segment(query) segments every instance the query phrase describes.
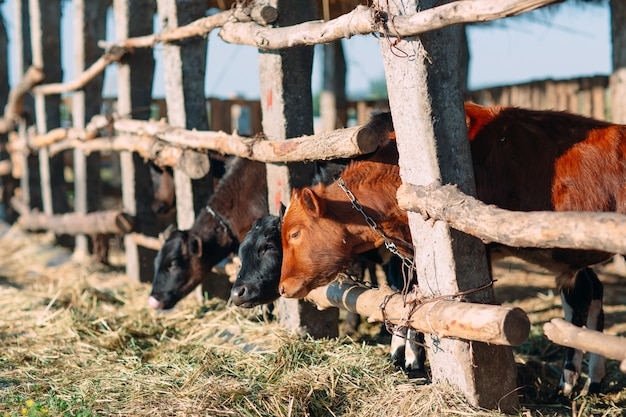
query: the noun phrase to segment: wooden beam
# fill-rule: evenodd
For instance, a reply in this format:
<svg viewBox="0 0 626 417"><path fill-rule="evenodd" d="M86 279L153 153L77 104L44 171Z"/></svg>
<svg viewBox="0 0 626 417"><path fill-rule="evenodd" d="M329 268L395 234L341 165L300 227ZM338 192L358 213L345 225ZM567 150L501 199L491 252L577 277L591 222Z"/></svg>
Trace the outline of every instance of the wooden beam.
<svg viewBox="0 0 626 417"><path fill-rule="evenodd" d="M626 361L626 338L617 336L609 335L593 330L576 326L559 318L554 318L549 322L544 324L543 328L545 336L554 343L588 352L596 353L610 359L621 361Z"/></svg>
<svg viewBox="0 0 626 417"><path fill-rule="evenodd" d="M398 189L397 198L401 208L421 214L426 219L431 221L444 221L455 229L480 238L484 243L496 242L515 247L562 248L601 250L611 253L626 253L626 243L624 239L626 232L626 215L609 212L590 213L586 212L519 212L502 209L492 205L487 205L479 200L462 192L454 185L434 186L419 186L412 184L403 184Z"/></svg>
<svg viewBox="0 0 626 417"><path fill-rule="evenodd" d="M375 289L365 287L351 280L341 278L328 285L314 289L305 297L320 309L336 307L368 317L368 322L389 322L395 325L410 327L422 332L434 334L440 337L449 337L500 345L519 346L529 337L530 322L525 312L518 308L511 308L494 305L481 304L456 301L450 297L421 302L414 298L406 304L404 295L386 287Z"/></svg>

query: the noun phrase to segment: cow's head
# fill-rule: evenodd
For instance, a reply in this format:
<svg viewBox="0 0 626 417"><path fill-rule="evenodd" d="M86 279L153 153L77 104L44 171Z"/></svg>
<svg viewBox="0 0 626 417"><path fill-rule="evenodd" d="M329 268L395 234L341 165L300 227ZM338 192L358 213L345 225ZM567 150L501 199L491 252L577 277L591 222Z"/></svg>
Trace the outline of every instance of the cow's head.
<svg viewBox="0 0 626 417"><path fill-rule="evenodd" d="M194 273L195 269L193 263L197 263L202 253L202 242L198 236L187 231L176 230L170 234L157 254L155 261L155 270L149 302L150 307L157 309L170 309L179 301L188 294L198 285L202 282L203 275L199 273Z"/></svg>
<svg viewBox="0 0 626 417"><path fill-rule="evenodd" d="M262 304L268 304L279 298L278 286L281 270L282 255L280 217L272 215L267 215L255 221L240 245L238 254L241 260L241 267L231 291L231 299L235 305L242 307L249 308Z"/></svg>
<svg viewBox="0 0 626 417"><path fill-rule="evenodd" d="M313 289L331 282L350 260L352 252L345 228L341 222L333 221L333 215L328 209L326 200L317 193L323 188L319 185L314 187L293 191L289 206L285 214L282 227L282 239L283 257L279 287L280 295L290 298L301 298L305 296Z"/></svg>

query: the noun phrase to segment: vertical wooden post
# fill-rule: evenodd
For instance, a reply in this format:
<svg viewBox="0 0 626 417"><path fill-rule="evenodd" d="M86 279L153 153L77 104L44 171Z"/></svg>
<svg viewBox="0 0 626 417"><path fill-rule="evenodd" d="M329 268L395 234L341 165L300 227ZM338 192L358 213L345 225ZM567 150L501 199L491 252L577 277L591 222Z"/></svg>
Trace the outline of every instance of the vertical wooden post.
<svg viewBox="0 0 626 417"><path fill-rule="evenodd" d="M347 103L345 87L346 87L346 64L341 40L322 45L324 52L322 90L320 94L320 113L322 124L322 131L327 131L347 127Z"/></svg>
<svg viewBox="0 0 626 417"><path fill-rule="evenodd" d="M8 66L8 41L6 29L4 23L4 17L0 13L0 113L3 113L8 100L9 89ZM2 198L0 204L0 219L7 221L8 197L11 196L7 193L10 180L10 176L1 176L2 194ZM0 133L0 160L7 160L9 156L6 150L6 146L9 136L5 133Z"/></svg>
<svg viewBox="0 0 626 417"><path fill-rule="evenodd" d="M60 27L61 7L60 0L30 0L31 38L33 64L43 70L47 83L62 82L62 75L60 52ZM67 189L64 174L64 154L60 154L50 157L47 149L43 148L39 152L39 157L43 211L49 215L56 213L64 213L68 211ZM60 126L60 94L49 95L35 94L35 115L37 131L43 133Z"/></svg>
<svg viewBox="0 0 626 417"><path fill-rule="evenodd" d="M168 120L171 125L189 129L208 130L208 122L205 104L204 87L207 50L207 40L201 37L195 37L178 44L163 44L163 57L165 73L165 89ZM174 178L176 193L177 222L180 229L190 229L193 224L196 212L203 207L212 191L212 174L193 180L182 169L174 169ZM162 30L170 29L187 24L204 16L206 2L202 0L157 0L158 12ZM206 164L207 155L197 155L204 159Z"/></svg>
<svg viewBox="0 0 626 417"><path fill-rule="evenodd" d="M475 190L459 73L459 45L462 27L454 26L415 37L405 38L393 47L385 38L380 42L385 69L391 110L398 143L400 171L403 182L424 185L434 183L456 183L462 191L475 196ZM516 370L511 349L507 347L491 346L481 343L441 338L434 334L426 337L433 381L449 383L459 388L472 405L512 412L518 405L516 386ZM491 281L484 245L477 239L448 227L444 221L433 224L424 221L418 213L408 213L415 250L415 263L420 289L426 295L452 294L484 285ZM401 3L377 0L378 7L393 14L411 15L417 12L417 0L406 0ZM469 295L471 301L489 303L495 302L492 287ZM439 4L439 0L419 1L421 11Z"/></svg>
<svg viewBox="0 0 626 417"><path fill-rule="evenodd" d="M15 2L15 42L18 53L15 60L15 66L17 74L21 76L25 73L27 68L32 64L32 50L31 46L29 0L19 0ZM27 207L41 209L42 205L40 188L41 188L38 159L36 154L24 154L22 164L22 176L20 179L20 188L22 192L22 200ZM34 102L31 95L25 97L24 110L18 128L18 132L21 140L27 142L27 126L33 123L33 116Z"/></svg>
<svg viewBox="0 0 626 417"><path fill-rule="evenodd" d="M259 60L261 99L264 133L274 140L282 140L313 133L311 79L313 55L313 47L299 47L276 51L259 51ZM302 334L308 333L315 337L332 336L338 335L338 309L330 309L320 312L310 303L299 300L281 298L277 301L279 322L289 328ZM268 164L268 200L270 213L278 215L281 203L288 204L291 194L291 188L298 188L309 184L314 173L314 164L291 163L289 164ZM285 26L299 23L316 18L316 1L310 0L296 2L285 0L273 0L270 4L277 8L279 13L277 26Z"/></svg>
<svg viewBox="0 0 626 417"><path fill-rule="evenodd" d="M151 95L154 67L154 60L151 49L135 49L118 67L118 113L123 117L147 120L150 114ZM148 164L136 153L120 152L123 202L124 210L137 218L135 228L137 232L152 236L157 236L156 218L150 207L153 200L152 184ZM117 40L153 33L153 18L155 7L154 0L113 0ZM126 235L124 240L126 255L126 275L141 281L151 281L153 277L155 251L139 246Z"/></svg>
<svg viewBox="0 0 626 417"><path fill-rule="evenodd" d="M200 37L196 37L179 44L163 44L163 57L165 73L165 89L168 120L171 125L189 129L208 130L208 122L204 90L207 50L207 39ZM213 176L211 170L200 178L191 178L185 171L175 168L174 175L177 221L178 227L183 230L191 229L197 212L203 208L213 191ZM157 0L159 19L163 30L185 25L204 16L206 5L205 0ZM199 299L206 293L214 295L217 291L213 285L217 278L211 273L196 293ZM189 154L188 158L194 158L185 162L199 166L208 164L208 156L201 154Z"/></svg>
<svg viewBox="0 0 626 417"><path fill-rule="evenodd" d="M106 0L75 0L73 4L74 10L73 34L74 46L74 68L76 74L80 74L98 59L102 52L97 45L98 40L105 39L106 13L107 7L110 2ZM73 154L74 164L74 212L84 214L97 210L102 196L100 176L100 153L94 152L88 156L80 150L75 149ZM74 128L84 128L87 122L95 115L100 113L102 97L103 74L97 76L82 90L75 92L72 97L72 117ZM75 259L79 259L88 255L89 251L87 235L77 235L74 253Z"/></svg>

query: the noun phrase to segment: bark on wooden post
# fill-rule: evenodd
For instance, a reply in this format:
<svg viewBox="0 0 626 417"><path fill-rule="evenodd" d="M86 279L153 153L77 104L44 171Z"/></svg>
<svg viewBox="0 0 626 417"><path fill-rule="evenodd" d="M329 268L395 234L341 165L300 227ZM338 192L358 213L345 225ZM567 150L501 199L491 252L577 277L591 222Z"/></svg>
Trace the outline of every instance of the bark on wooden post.
<svg viewBox="0 0 626 417"><path fill-rule="evenodd" d="M60 0L30 0L31 38L33 65L42 69L46 77L45 82L49 83L62 81L62 75L60 51L60 27L61 7ZM42 148L39 152L39 158L43 207L44 212L49 215L68 212L69 207L67 196L67 188L64 176L64 159L62 153L50 158L46 149ZM49 95L35 94L35 109L37 132L43 133L60 126L60 94Z"/></svg>
<svg viewBox="0 0 626 417"><path fill-rule="evenodd" d="M109 0L75 0L73 4L74 10L73 34L74 42L74 68L76 74L80 74L100 57L102 53L101 49L96 45L98 41L105 38L106 12ZM98 210L102 194L100 175L100 152L91 153L88 157L81 149L74 149L74 212L84 214ZM97 76L83 89L74 93L72 97L72 119L74 128L84 128L86 124L94 115L99 114L102 101L102 89L104 74ZM87 235L77 235L74 253L74 257L79 259L87 256L89 252Z"/></svg>
<svg viewBox="0 0 626 417"><path fill-rule="evenodd" d="M118 67L118 113L123 117L145 120L149 118L154 65L154 60L151 49L136 49ZM120 156L121 166L123 204L125 212L136 217L135 231L150 236L157 236L155 215L150 208L153 196L149 167L140 155L133 152L122 152ZM155 9L155 0L113 0L117 40L153 33L153 16ZM139 246L126 234L124 240L126 256L126 275L141 281L151 281L153 277L155 251Z"/></svg>
<svg viewBox="0 0 626 417"><path fill-rule="evenodd" d="M181 43L163 45L163 57L165 73L165 85L167 116L170 125L189 129L208 130L208 123L205 104L204 88L207 42L202 36L188 39ZM176 190L176 206L178 227L183 230L190 229L193 224L196 212L203 207L212 191L212 176L205 174L192 180L188 173L177 167L174 171L174 178ZM158 14L161 24L161 30L167 30L188 24L204 16L206 2L199 0L157 0ZM209 167L207 155L195 153L195 157L204 161L185 161L189 165Z"/></svg>
<svg viewBox="0 0 626 417"><path fill-rule="evenodd" d="M399 149L400 173L403 181L421 185L433 183L457 183L464 192L475 196L472 168L465 124L459 68L460 60L459 53L462 27L455 26L404 39L396 44L392 25L389 21L388 29L391 40L381 37L381 46L387 81L390 105ZM460 389L472 405L511 412L519 405L515 390L516 371L511 348L443 338L433 335L426 336L433 381L450 383ZM434 295L451 294L479 287L491 281L484 246L478 239L449 228L445 223L430 224L415 213L408 213L415 250L415 264L421 293ZM416 13L417 1L390 2L378 0L376 4L383 10L395 14L408 15ZM489 288L472 294L469 298L474 302L492 303L494 299L493 289ZM419 1L420 11L442 4L437 0Z"/></svg>
<svg viewBox="0 0 626 417"><path fill-rule="evenodd" d="M8 51L7 34L4 22L4 16L0 15L0 113L4 113L4 109L8 100L9 89L8 68ZM9 196L6 191L8 183L10 180L10 175L5 175L1 177L2 193L2 198L0 204L0 219L7 221L6 217L8 206L6 203ZM9 136L5 133L0 133L0 160L4 161L8 160L9 156L5 148Z"/></svg>
<svg viewBox="0 0 626 417"><path fill-rule="evenodd" d="M273 140L282 140L313 133L311 79L313 52L313 47L299 47L276 51L259 50L259 61L261 97L264 133ZM287 327L302 333L308 333L315 337L334 336L338 335L338 309L331 309L320 312L310 303L298 300L281 298L277 301L279 321ZM289 201L292 187L298 188L309 184L314 173L314 164L292 163L288 164L268 164L268 193L269 211L273 214L278 214L281 202L286 205ZM316 2L311 0L296 2L285 0L274 0L268 4L277 7L279 16L277 26L285 26L299 23L316 18Z"/></svg>
<svg viewBox="0 0 626 417"><path fill-rule="evenodd" d="M327 131L347 126L347 101L345 88L346 86L346 63L341 40L323 45L323 86L320 95L320 115L322 123L322 130Z"/></svg>

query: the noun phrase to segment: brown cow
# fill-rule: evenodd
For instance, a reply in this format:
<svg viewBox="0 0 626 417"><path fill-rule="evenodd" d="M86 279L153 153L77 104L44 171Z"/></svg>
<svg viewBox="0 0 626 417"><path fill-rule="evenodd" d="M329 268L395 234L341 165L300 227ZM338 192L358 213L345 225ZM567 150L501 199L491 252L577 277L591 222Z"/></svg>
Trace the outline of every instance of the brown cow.
<svg viewBox="0 0 626 417"><path fill-rule="evenodd" d="M466 102L465 109L478 197L485 202L510 210L607 211L626 213L626 192L624 186L626 175L626 126L616 125L565 112L539 111L505 107L484 107ZM303 298L311 289L329 282L343 267L345 260L361 252L383 244L383 239L352 206L346 192L336 182L328 186L321 185L294 190L289 207L285 215L282 232L283 258L279 288L281 296ZM347 190L354 195L382 232L394 241L404 256L412 256L411 238L406 215L397 205L396 194L400 181L395 143L391 141L370 160L353 162L341 176ZM506 248L514 255L544 266L556 274L557 287L562 294L566 318L575 324L603 330L601 282L588 266L609 259L612 255L603 252L560 249ZM568 354L563 384L564 392L569 393L580 371L581 354ZM604 360L594 354L590 361L591 391L597 391L604 374Z"/></svg>

